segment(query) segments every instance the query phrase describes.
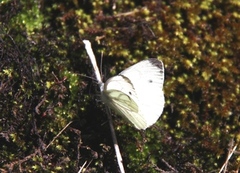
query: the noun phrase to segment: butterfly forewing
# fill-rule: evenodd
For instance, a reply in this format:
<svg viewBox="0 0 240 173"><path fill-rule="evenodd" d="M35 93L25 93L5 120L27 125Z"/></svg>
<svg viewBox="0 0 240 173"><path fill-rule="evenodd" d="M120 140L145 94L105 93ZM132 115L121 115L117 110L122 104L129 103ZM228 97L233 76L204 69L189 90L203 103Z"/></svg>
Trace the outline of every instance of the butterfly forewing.
<svg viewBox="0 0 240 173"><path fill-rule="evenodd" d="M105 83L104 88L102 94L103 101L131 122L136 128L141 129L145 129L155 123L160 116L163 110L164 104L163 84L164 80L164 70L163 63L156 59L150 59L148 60L144 60L128 68L122 72L117 76L110 79Z"/></svg>

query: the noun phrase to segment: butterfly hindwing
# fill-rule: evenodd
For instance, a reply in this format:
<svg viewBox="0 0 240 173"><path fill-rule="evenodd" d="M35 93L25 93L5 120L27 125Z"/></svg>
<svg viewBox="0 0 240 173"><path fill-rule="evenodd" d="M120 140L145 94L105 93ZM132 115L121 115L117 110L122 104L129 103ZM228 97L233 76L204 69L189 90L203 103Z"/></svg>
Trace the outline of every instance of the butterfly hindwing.
<svg viewBox="0 0 240 173"><path fill-rule="evenodd" d="M138 129L141 129L146 126L146 122L144 121L143 117L138 114L138 108L136 104L131 98L127 96L123 93L119 91L111 91L109 92L113 93L114 92L114 97L112 97L112 94L111 94L110 93L108 98L111 100L108 102L107 102L109 107L113 109L117 113L120 115L126 120L132 124ZM116 95L116 94L123 95L119 97L115 97ZM107 94L106 92L105 94Z"/></svg>
<svg viewBox="0 0 240 173"><path fill-rule="evenodd" d="M143 117L138 114L139 110L138 111L139 108L136 102L137 98L136 92L135 91L131 83L124 77L120 76L116 76L111 78L104 84L104 88L101 95L104 102L117 113L124 117L126 120L133 124L136 128L141 129L146 126L146 122L144 121Z"/></svg>
<svg viewBox="0 0 240 173"><path fill-rule="evenodd" d="M111 98L114 102L115 103L119 105L123 104L122 105L122 107L123 107L128 111L134 112L138 112L138 107L136 103L127 95L123 93L120 91L115 90L115 91L113 90L109 92L108 91L109 98ZM118 104L118 102L120 103L122 104Z"/></svg>

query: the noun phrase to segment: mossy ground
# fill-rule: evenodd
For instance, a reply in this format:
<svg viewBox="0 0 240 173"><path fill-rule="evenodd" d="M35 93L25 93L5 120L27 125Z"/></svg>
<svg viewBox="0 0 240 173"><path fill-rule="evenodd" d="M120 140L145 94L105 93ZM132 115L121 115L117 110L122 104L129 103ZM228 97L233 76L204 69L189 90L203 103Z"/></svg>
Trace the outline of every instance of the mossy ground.
<svg viewBox="0 0 240 173"><path fill-rule="evenodd" d="M165 63L166 78L164 86L166 105L162 116L155 125L144 132L137 131L118 116L114 117L114 124L121 151L126 172L218 172L224 163L230 151L234 146L238 146L228 163L227 172L238 172L240 168L239 144L240 140L240 29L240 0L223 1L219 0L186 1L176 0L131 1L127 0L117 1L53 1L21 1L1 0L0 5L0 142L0 172L78 172L83 165L85 172L119 172L107 119L104 108L100 102L94 80L84 77L89 76L94 78L91 65L84 48L82 40L87 39L91 40L98 62L103 56L103 71L106 78L116 74L134 63L147 58L159 58ZM63 132L58 134L65 127Z"/></svg>

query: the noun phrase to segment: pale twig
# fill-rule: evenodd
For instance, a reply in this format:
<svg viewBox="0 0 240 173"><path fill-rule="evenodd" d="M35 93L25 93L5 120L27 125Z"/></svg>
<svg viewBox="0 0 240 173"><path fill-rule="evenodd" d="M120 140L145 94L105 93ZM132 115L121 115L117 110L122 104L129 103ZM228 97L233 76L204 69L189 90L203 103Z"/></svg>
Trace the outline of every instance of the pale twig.
<svg viewBox="0 0 240 173"><path fill-rule="evenodd" d="M109 123L112 136L115 150L118 162L118 163L121 173L124 173L125 172L123 164L123 160L121 154L118 144L115 132L113 125L112 119L111 112L109 108L109 107L106 106L107 114Z"/></svg>
<svg viewBox="0 0 240 173"><path fill-rule="evenodd" d="M164 159L160 159L163 161L161 162L164 162L167 167L173 171L175 172L173 173L177 173L179 172L166 161Z"/></svg>
<svg viewBox="0 0 240 173"><path fill-rule="evenodd" d="M148 8L145 7L141 7L143 8L133 10L133 11L121 13L119 13L113 16L116 17L127 16L134 15L139 12L141 12L141 10L145 10Z"/></svg>
<svg viewBox="0 0 240 173"><path fill-rule="evenodd" d="M95 75L97 80L99 84L102 84L103 83L101 77L99 70L97 65L95 56L91 47L91 45L90 41L86 40L83 40L84 45L85 43L85 48L88 54L94 69Z"/></svg>
<svg viewBox="0 0 240 173"><path fill-rule="evenodd" d="M84 169L82 173L84 173L87 168L88 168L91 163L92 163L93 159L91 159L91 160L87 165L85 171Z"/></svg>
<svg viewBox="0 0 240 173"><path fill-rule="evenodd" d="M115 151L117 158L118 163L120 170L121 173L125 173L125 172L122 159L120 150L118 144L114 128L113 127L112 119L110 111L108 107L106 108L109 122L111 131L111 133L114 145ZM90 59L92 63L98 84L100 88L100 91L104 90L103 89L103 85L104 85L102 81L100 73L97 65L95 56L92 49L91 44L89 40L83 40L84 45L85 43L85 48Z"/></svg>
<svg viewBox="0 0 240 173"><path fill-rule="evenodd" d="M219 172L220 173L223 171L224 168L224 172L226 172L226 168L229 161L231 157L235 151L237 147L237 145L236 145L232 148L230 147L228 154L228 156L225 162L221 168ZM233 140L231 143L233 147Z"/></svg>
<svg viewBox="0 0 240 173"><path fill-rule="evenodd" d="M84 164L83 164L78 172L79 173L81 173L87 163L87 161L85 161Z"/></svg>
<svg viewBox="0 0 240 173"><path fill-rule="evenodd" d="M50 143L46 146L45 150L47 150L47 149L56 139L68 126L73 122L71 120L60 132L56 135Z"/></svg>

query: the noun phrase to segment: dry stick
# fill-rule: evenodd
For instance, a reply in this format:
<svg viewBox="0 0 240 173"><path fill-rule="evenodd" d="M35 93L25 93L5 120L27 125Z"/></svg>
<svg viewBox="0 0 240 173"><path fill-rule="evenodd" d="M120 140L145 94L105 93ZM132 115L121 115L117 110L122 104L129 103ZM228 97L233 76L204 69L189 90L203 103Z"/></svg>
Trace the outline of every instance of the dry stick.
<svg viewBox="0 0 240 173"><path fill-rule="evenodd" d="M89 163L87 165L85 171L84 169L82 173L84 173L87 168L89 167L93 160L92 158L90 162L89 160Z"/></svg>
<svg viewBox="0 0 240 173"><path fill-rule="evenodd" d="M123 167L123 162L120 150L118 144L115 132L113 125L113 123L110 109L108 109L110 108L106 106L106 107L108 118L109 123L112 136L113 141L116 154L118 162L118 164L120 168L121 173L125 173L124 166Z"/></svg>
<svg viewBox="0 0 240 173"><path fill-rule="evenodd" d="M79 173L81 173L85 166L87 162L86 160L84 163L85 164L83 164L78 172Z"/></svg>
<svg viewBox="0 0 240 173"><path fill-rule="evenodd" d="M39 153L39 150L37 149L36 148L35 152L27 156L20 160L14 161L8 164L3 165L3 167L5 167L9 170L10 170L11 173L15 165L20 165L25 162L31 159ZM6 170L2 168L0 168L1 173L2 172L5 172Z"/></svg>
<svg viewBox="0 0 240 173"><path fill-rule="evenodd" d="M237 147L237 145L234 146L234 147L228 155L228 156L225 162L221 168L219 172L219 173L223 172L222 171L226 166L229 160L236 149Z"/></svg>
<svg viewBox="0 0 240 173"><path fill-rule="evenodd" d="M161 159L163 163L164 162L166 165L166 166L176 173L177 173L179 172L166 161L163 159Z"/></svg>
<svg viewBox="0 0 240 173"><path fill-rule="evenodd" d="M118 144L115 132L113 126L112 119L110 111L108 107L106 107L108 118L110 126L111 133L114 145L115 151L117 158L118 163L121 173L125 173L124 167L123 165L122 158ZM91 47L91 44L89 40L83 40L84 45L85 43L85 48L90 59L92 63L94 70L96 78L98 82L99 88L100 86L100 91L104 90L103 89L103 85L104 85L102 81L100 73L97 65L95 56Z"/></svg>
<svg viewBox="0 0 240 173"><path fill-rule="evenodd" d="M53 139L45 148L46 151L47 149L54 141L68 126L73 122L71 121L59 132Z"/></svg>

